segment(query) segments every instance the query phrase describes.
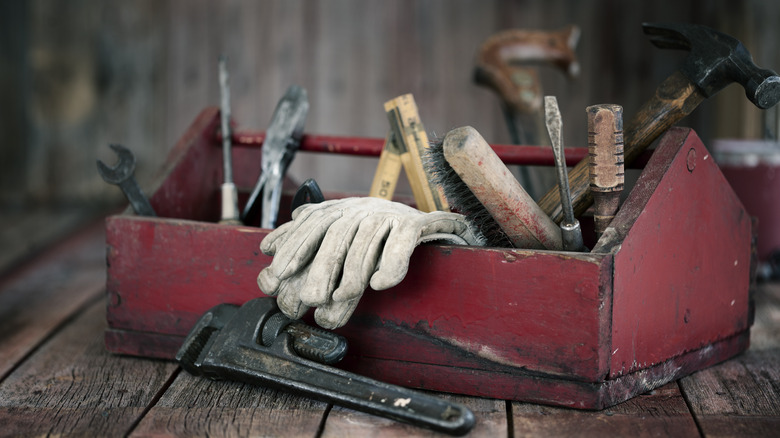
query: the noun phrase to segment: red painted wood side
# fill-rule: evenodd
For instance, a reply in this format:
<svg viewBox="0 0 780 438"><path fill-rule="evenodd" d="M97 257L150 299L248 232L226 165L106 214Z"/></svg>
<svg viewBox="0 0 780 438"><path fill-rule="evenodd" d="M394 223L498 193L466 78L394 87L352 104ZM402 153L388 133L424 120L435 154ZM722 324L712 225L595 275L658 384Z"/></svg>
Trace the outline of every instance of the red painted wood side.
<svg viewBox="0 0 780 438"><path fill-rule="evenodd" d="M354 319L361 322L347 325L343 331L360 354L393 359L457 365L460 357L450 350L429 350L425 345L409 350L406 344L388 344L385 332L399 329L416 331L418 335L431 338L426 344L442 342L488 361L586 380L599 380L606 372L606 362L610 292L601 273L609 271L609 256L427 245L416 250L406 279L398 286L386 291L367 291ZM272 259L259 252L259 243L268 230L177 220L117 216L107 219L109 319L110 328L178 335L185 335L200 315L212 306L222 302L240 304L261 294L255 277Z"/></svg>
<svg viewBox="0 0 780 438"><path fill-rule="evenodd" d="M603 409L659 387L668 382L724 361L747 349L750 335L748 330L734 336L668 360L661 364L613 379L596 382L581 382L526 372L514 368L501 370L489 367L471 367L467 362L460 366L444 366L436 364L380 359L349 354L337 367L390 383L404 386L469 395L563 406L581 409ZM108 329L106 333L106 342L112 352L131 355L167 359L172 359L184 337L131 331ZM393 337L393 343L402 343L407 339Z"/></svg>
<svg viewBox="0 0 780 438"><path fill-rule="evenodd" d="M203 313L218 303L242 304L250 299L261 295L256 282L258 272L272 260L260 252L259 243L268 230L249 227L231 226L192 221L152 218L122 215L109 217L106 221L107 263L108 322L110 327L177 335L185 335Z"/></svg>
<svg viewBox="0 0 780 438"><path fill-rule="evenodd" d="M220 194L219 189L223 179L221 149L214 146L213 138L219 122L218 111L214 108L208 108L200 113L171 151L155 182L150 201L159 217L175 218L205 221L215 221L219 219Z"/></svg>
<svg viewBox="0 0 780 438"><path fill-rule="evenodd" d="M728 337L748 328L750 245L751 231L749 217L697 135L692 130L676 128L670 131L663 139L615 220L618 227L633 223L615 256L615 268L612 331L611 377L615 377L657 364L676 356Z"/></svg>
<svg viewBox="0 0 780 438"><path fill-rule="evenodd" d="M580 380L597 381L607 374L611 291L608 276L611 271L611 258L602 256L574 255L543 251L519 251L452 247L429 245L417 249L411 260L412 267L399 287L384 291L367 290L353 320L340 332L350 338L350 347L357 354L379 358L468 367L470 361L500 365L519 367Z"/></svg>
<svg viewBox="0 0 780 438"><path fill-rule="evenodd" d="M408 363L364 357L339 366L360 374L368 375L387 382L404 386L477 396L555 405L581 409L602 409L627 400L697 371L721 362L748 348L750 332L746 331L707 346L670 359L659 364L609 380L594 382L581 382L530 373L517 372L511 373L463 367L450 367L419 363Z"/></svg>

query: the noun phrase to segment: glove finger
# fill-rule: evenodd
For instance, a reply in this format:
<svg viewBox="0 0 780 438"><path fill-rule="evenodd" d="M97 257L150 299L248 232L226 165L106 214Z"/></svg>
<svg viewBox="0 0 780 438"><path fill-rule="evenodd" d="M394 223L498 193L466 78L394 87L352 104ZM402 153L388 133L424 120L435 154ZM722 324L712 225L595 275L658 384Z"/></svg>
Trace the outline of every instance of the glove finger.
<svg viewBox="0 0 780 438"><path fill-rule="evenodd" d="M341 327L345 325L354 312L359 302L360 296L352 300L340 302L331 302L323 306L318 307L314 313L314 317L317 324L326 329L333 329Z"/></svg>
<svg viewBox="0 0 780 438"><path fill-rule="evenodd" d="M288 235L288 230L292 228L293 224L292 222L286 222L275 229L263 238L260 244L260 248L263 253L267 255L272 256L276 253L277 247L281 245L285 242Z"/></svg>
<svg viewBox="0 0 780 438"><path fill-rule="evenodd" d="M299 319L308 311L309 307L302 303L300 299L299 292L306 280L308 273L308 269L305 269L304 271L281 282L277 299L277 304L281 311L287 316L292 319Z"/></svg>
<svg viewBox="0 0 780 438"><path fill-rule="evenodd" d="M371 216L362 221L344 262L343 274L340 285L333 293L332 297L334 301L342 302L354 299L362 294L368 285L370 277L374 274L382 247L395 222L392 218L379 216Z"/></svg>
<svg viewBox="0 0 780 438"><path fill-rule="evenodd" d="M418 240L420 236L421 226L417 220L411 222L403 223L403 226L397 226L393 227L388 236L377 265L376 272L372 275L369 283L374 290L382 290L387 289L396 285L404 278L408 270L409 260L415 248L418 244Z"/></svg>
<svg viewBox="0 0 780 438"><path fill-rule="evenodd" d="M342 216L342 211L320 212L315 211L304 221L307 226L288 231L289 237L276 253L270 266L275 276L282 280L294 275L310 262L316 252L330 225Z"/></svg>
<svg viewBox="0 0 780 438"><path fill-rule="evenodd" d="M358 212L357 214L343 217L335 221L329 228L316 255L314 256L306 283L300 294L302 301L309 306L319 306L328 302L342 275L343 263L351 246L362 219L370 213L367 212Z"/></svg>
<svg viewBox="0 0 780 438"><path fill-rule="evenodd" d="M408 272L410 258L414 250L427 235L436 235L440 238L448 235L467 236L466 241L470 243L474 240L471 229L461 215L444 212L431 212L422 217L416 217L411 220L402 221L401 225L393 228L388 236L377 268L370 280L371 287L376 290L387 289L396 285L401 282ZM460 239L454 238L445 240L460 243Z"/></svg>
<svg viewBox="0 0 780 438"><path fill-rule="evenodd" d="M258 274L257 281L259 287L262 292L267 295L272 296L276 296L279 292L280 280L274 276L272 270L268 268L265 268Z"/></svg>

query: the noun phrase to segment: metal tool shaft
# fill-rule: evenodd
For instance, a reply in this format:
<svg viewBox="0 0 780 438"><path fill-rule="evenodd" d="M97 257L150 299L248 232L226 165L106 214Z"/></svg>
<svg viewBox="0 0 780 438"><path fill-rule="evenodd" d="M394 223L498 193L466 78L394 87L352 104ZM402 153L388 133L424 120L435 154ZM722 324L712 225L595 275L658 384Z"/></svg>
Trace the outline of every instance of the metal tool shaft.
<svg viewBox="0 0 780 438"><path fill-rule="evenodd" d="M557 100L554 96L545 96L545 118L548 131L550 136L556 167L561 203L563 214L563 219L560 224L564 250L579 251L583 248L582 235L579 222L575 217L571 197L562 139L562 118L558 107Z"/></svg>
<svg viewBox="0 0 780 438"><path fill-rule="evenodd" d="M220 110L223 154L223 183L221 189L221 218L220 223L233 224L240 224L239 215L237 189L233 181L232 162L232 134L230 126L230 120L231 116L230 107L230 94L228 82L228 74L226 64L226 59L224 56L219 58L219 80L221 100Z"/></svg>

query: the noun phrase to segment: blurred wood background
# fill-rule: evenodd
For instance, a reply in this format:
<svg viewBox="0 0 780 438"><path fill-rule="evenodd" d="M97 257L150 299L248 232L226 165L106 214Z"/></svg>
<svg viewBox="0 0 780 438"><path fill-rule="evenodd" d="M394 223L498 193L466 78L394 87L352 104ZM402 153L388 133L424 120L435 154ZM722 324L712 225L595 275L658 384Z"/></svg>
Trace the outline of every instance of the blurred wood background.
<svg viewBox="0 0 780 438"><path fill-rule="evenodd" d="M159 0L111 1L89 0L1 0L0 5L0 133L0 208L6 211L38 205L106 206L123 200L118 188L105 184L96 173L95 159L114 162L108 143L121 143L133 150L138 160L136 175L142 186L156 173L168 151L202 108L220 103L216 63L220 54L227 54L234 117L240 129L265 130L279 96L294 82L307 89L311 106L306 125L308 133L384 137L388 127L382 103L401 94L413 93L427 131L441 134L460 125L474 125L490 143L510 143L496 94L471 82L476 49L490 35L509 28L554 30L575 23L582 31L577 53L583 71L577 80L567 80L558 70L541 69L545 94L556 94L563 113L566 145L586 146L585 106L598 103L621 103L627 120L652 93L657 84L676 69L686 53L656 49L641 32L642 21L692 22L708 25L737 37L748 47L759 66L780 70L780 56L776 48L780 1L664 0L638 2L615 0L403 0L257 1ZM742 88L733 85L698 108L683 124L695 128L706 143L719 137L763 138L765 115L746 100ZM328 190L368 191L376 164L374 159L299 154L290 171L296 180L314 177Z"/></svg>

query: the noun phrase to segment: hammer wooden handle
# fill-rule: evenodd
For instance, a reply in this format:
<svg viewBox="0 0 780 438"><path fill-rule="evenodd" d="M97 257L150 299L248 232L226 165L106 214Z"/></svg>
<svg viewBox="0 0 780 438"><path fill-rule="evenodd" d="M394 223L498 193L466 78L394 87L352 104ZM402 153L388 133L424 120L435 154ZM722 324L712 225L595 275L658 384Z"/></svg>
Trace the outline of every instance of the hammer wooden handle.
<svg viewBox="0 0 780 438"><path fill-rule="evenodd" d="M624 133L625 140L624 157L626 166L631 163L657 138L670 127L689 114L706 98L683 74L677 71L659 85L654 95L640 110L626 127ZM582 214L594 201L589 189L589 160L584 158L569 173L570 190L574 206L575 216ZM552 187L537 203L555 222L559 223L562 218L560 199L557 187Z"/></svg>

